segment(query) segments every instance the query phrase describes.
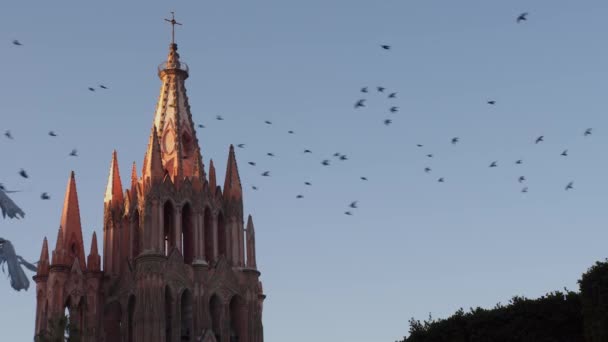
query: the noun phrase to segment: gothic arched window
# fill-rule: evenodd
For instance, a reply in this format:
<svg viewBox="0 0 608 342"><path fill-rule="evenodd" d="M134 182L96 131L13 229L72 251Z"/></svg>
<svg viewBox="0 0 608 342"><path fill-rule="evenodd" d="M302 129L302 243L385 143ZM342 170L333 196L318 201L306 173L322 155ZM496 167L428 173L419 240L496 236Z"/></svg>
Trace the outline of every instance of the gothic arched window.
<svg viewBox="0 0 608 342"><path fill-rule="evenodd" d="M166 257L174 246L175 248L175 219L174 208L170 200L164 203L163 212L163 221L164 225L163 229L164 247L164 253Z"/></svg>
<svg viewBox="0 0 608 342"><path fill-rule="evenodd" d="M204 233L204 238L205 258L208 263L212 262L214 258L214 242L213 225L211 211L207 206L204 211L204 227L203 225Z"/></svg>
<svg viewBox="0 0 608 342"><path fill-rule="evenodd" d="M182 209L182 221L181 219L182 227L182 248L184 260L185 264L191 264L193 260L194 256L194 232L193 215L192 210L189 204L186 204Z"/></svg>

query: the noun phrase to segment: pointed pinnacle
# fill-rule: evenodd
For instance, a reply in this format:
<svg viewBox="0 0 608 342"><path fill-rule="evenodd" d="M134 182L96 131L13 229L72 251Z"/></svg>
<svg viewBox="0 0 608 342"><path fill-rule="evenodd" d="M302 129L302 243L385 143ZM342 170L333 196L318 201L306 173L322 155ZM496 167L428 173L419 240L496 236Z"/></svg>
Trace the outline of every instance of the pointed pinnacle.
<svg viewBox="0 0 608 342"><path fill-rule="evenodd" d="M111 201L115 204L122 204L124 199L123 195L121 179L120 178L119 169L116 150L114 150L112 156L108 181L107 185L104 199L104 203L107 203Z"/></svg>
<svg viewBox="0 0 608 342"><path fill-rule="evenodd" d="M234 147L231 143L230 147L224 186L223 190L225 197L231 197L242 198L242 188L238 172L238 168L235 154Z"/></svg>
<svg viewBox="0 0 608 342"><path fill-rule="evenodd" d="M43 244L40 257L38 264L37 271L37 275L48 275L49 261L48 243L45 235L43 242Z"/></svg>

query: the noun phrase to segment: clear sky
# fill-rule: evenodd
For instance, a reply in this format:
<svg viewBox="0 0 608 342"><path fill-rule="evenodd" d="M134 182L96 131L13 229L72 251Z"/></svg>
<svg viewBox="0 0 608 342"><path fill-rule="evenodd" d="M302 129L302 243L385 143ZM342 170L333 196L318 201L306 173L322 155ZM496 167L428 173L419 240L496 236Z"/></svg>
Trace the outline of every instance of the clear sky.
<svg viewBox="0 0 608 342"><path fill-rule="evenodd" d="M44 235L54 247L69 170L75 170L87 254L93 230L102 233L103 196L113 149L117 149L123 183L127 184L132 161L141 169L160 86L155 68L166 58L171 27L164 20L172 9L182 24L175 34L182 60L190 65L190 77L186 82L193 118L207 127L197 131L206 167L213 157L222 185L229 144L246 143L246 148L236 150L246 209L254 218L259 266L267 298L263 317L265 341L393 341L408 333L408 318L445 317L461 307L491 307L516 295L536 297L553 290L578 289L576 281L591 264L608 256L606 149L608 138L608 120L606 116L608 3L602 0L474 1L261 0L257 1L105 1L1 2L0 7L0 107L0 131L11 130L15 140L0 139L0 180L7 188L24 191L11 196L27 212L24 220L0 220L0 236L11 240L22 257L38 259ZM35 291L14 293L7 279L0 281L0 332L3 340L29 341L34 333ZM394 100L373 90L378 85L399 93ZM529 193L523 194L516 178L526 176ZM344 215L350 201L359 200L353 216ZM368 106L355 111L352 104L365 96ZM516 24L518 14L528 11L528 22ZM333 159L335 151L348 155L346 162ZM30 180L18 177L20 167L29 171ZM43 190L53 197L49 202L38 199ZM89 92L101 82L111 89ZM67 157L72 148L78 148L79 158ZM533 144L538 135L545 135L545 143ZM371 87L368 95L358 92L363 85ZM400 106L397 114L387 112L391 105ZM593 127L593 136L582 137L588 127ZM381 50L380 43L393 45L390 51ZM327 168L320 164L325 158L333 160ZM385 127L383 120L390 117L394 124ZM13 39L19 39L24 46L11 45ZM563 190L573 180L574 191ZM268 169L272 177L259 176ZM559 154L568 148L568 158ZM47 136L52 129L59 137ZM487 167L498 160L498 168Z"/></svg>

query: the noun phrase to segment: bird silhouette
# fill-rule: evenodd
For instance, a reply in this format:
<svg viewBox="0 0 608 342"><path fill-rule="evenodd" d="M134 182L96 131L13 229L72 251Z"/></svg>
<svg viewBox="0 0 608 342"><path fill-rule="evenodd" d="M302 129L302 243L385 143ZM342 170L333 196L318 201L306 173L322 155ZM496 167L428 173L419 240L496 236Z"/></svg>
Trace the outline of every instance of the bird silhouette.
<svg viewBox="0 0 608 342"><path fill-rule="evenodd" d="M459 142L459 138L458 137L454 137L453 139L452 137L451 143L453 144L457 144Z"/></svg>
<svg viewBox="0 0 608 342"><path fill-rule="evenodd" d="M305 149L303 153L312 153L312 151L308 149Z"/></svg>
<svg viewBox="0 0 608 342"><path fill-rule="evenodd" d="M304 198L303 197L303 195L300 194L295 197L298 199Z"/></svg>
<svg viewBox="0 0 608 342"><path fill-rule="evenodd" d="M198 124L198 127L200 128L204 128L206 127L202 124Z"/></svg>
<svg viewBox="0 0 608 342"><path fill-rule="evenodd" d="M585 130L584 135L585 136L591 135L592 133L592 128L589 128Z"/></svg>
<svg viewBox="0 0 608 342"><path fill-rule="evenodd" d="M266 171L261 174L261 175L265 177L271 176L270 175L270 171Z"/></svg>
<svg viewBox="0 0 608 342"><path fill-rule="evenodd" d="M254 162L248 162L248 164L252 166L256 166L256 163Z"/></svg>
<svg viewBox="0 0 608 342"><path fill-rule="evenodd" d="M528 12L525 12L521 14L517 17L516 22L519 23L523 21L527 21L527 18Z"/></svg>
<svg viewBox="0 0 608 342"><path fill-rule="evenodd" d="M3 218L9 217L10 218L22 218L26 215L21 208L15 204L11 198L5 193L5 191L0 189L0 210L2 214Z"/></svg>
<svg viewBox="0 0 608 342"><path fill-rule="evenodd" d="M516 161L515 164L522 164L523 162L524 161L520 159Z"/></svg>
<svg viewBox="0 0 608 342"><path fill-rule="evenodd" d="M92 87L88 87L88 90L92 92L96 91L94 90L96 89Z"/></svg>
<svg viewBox="0 0 608 342"><path fill-rule="evenodd" d="M368 93L368 87L363 87L362 89L361 87L361 92L364 93Z"/></svg>
<svg viewBox="0 0 608 342"><path fill-rule="evenodd" d="M308 186L309 186L313 185L309 182L307 180L304 184Z"/></svg>
<svg viewBox="0 0 608 342"><path fill-rule="evenodd" d="M338 152L337 152L332 155L335 157L340 157L341 154Z"/></svg>
<svg viewBox="0 0 608 342"><path fill-rule="evenodd" d="M561 156L568 156L568 150L567 149L565 150L561 153Z"/></svg>
<svg viewBox="0 0 608 342"><path fill-rule="evenodd" d="M544 140L544 135L543 137L542 135L538 137L535 141L536 144L540 143L538 142L543 142Z"/></svg>
<svg viewBox="0 0 608 342"><path fill-rule="evenodd" d="M423 145L421 144L417 144L417 147L423 147Z"/></svg>
<svg viewBox="0 0 608 342"><path fill-rule="evenodd" d="M495 161L491 163L489 167L497 167L497 161Z"/></svg>
<svg viewBox="0 0 608 342"><path fill-rule="evenodd" d="M428 154L426 155L428 158L432 158L433 156L433 154Z"/></svg>
<svg viewBox="0 0 608 342"><path fill-rule="evenodd" d="M390 108L390 112L393 113L398 112L398 107L396 106L394 106Z"/></svg>
<svg viewBox="0 0 608 342"><path fill-rule="evenodd" d="M358 100L354 106L356 108L365 107L365 101L367 100L363 99L359 99L361 100Z"/></svg>
<svg viewBox="0 0 608 342"><path fill-rule="evenodd" d="M50 197L47 192L43 192L40 197L41 197L42 200L49 200L50 198Z"/></svg>
<svg viewBox="0 0 608 342"><path fill-rule="evenodd" d="M573 181L569 182L565 188L565 190L568 190L573 189L573 182L571 182Z"/></svg>
<svg viewBox="0 0 608 342"><path fill-rule="evenodd" d="M487 104L491 105L495 105L496 103L496 101L494 100L491 100L487 101Z"/></svg>
<svg viewBox="0 0 608 342"><path fill-rule="evenodd" d="M221 120L219 121L224 120L222 116L218 115L216 116L216 120Z"/></svg>
<svg viewBox="0 0 608 342"><path fill-rule="evenodd" d="M350 211L346 211L345 214L345 215L352 216L353 215Z"/></svg>
<svg viewBox="0 0 608 342"><path fill-rule="evenodd" d="M9 139L14 139L10 131L11 130L6 130L8 131L5 131L4 135Z"/></svg>
<svg viewBox="0 0 608 342"><path fill-rule="evenodd" d="M330 161L328 159L324 159L326 160L323 160L321 164L325 166L326 166L330 165Z"/></svg>
<svg viewBox="0 0 608 342"><path fill-rule="evenodd" d="M294 131L293 130L289 130L288 133L290 134L294 134Z"/></svg>
<svg viewBox="0 0 608 342"><path fill-rule="evenodd" d="M395 92L391 93L388 95L388 98L396 98L397 93Z"/></svg>
<svg viewBox="0 0 608 342"><path fill-rule="evenodd" d="M367 177L361 176L363 177L360 177L361 180L366 181L368 180Z"/></svg>
<svg viewBox="0 0 608 342"><path fill-rule="evenodd" d="M352 208L358 208L357 203L359 201L354 201L350 203L349 207Z"/></svg>
<svg viewBox="0 0 608 342"><path fill-rule="evenodd" d="M386 50L390 50L391 46L389 45L380 45L382 49Z"/></svg>
<svg viewBox="0 0 608 342"><path fill-rule="evenodd" d="M348 159L346 155L341 155L340 157L340 161L341 159L343 161Z"/></svg>
<svg viewBox="0 0 608 342"><path fill-rule="evenodd" d="M528 191L528 187L524 187L521 191L523 193L527 193Z"/></svg>
<svg viewBox="0 0 608 342"><path fill-rule="evenodd" d="M267 152L267 156L274 157L275 155L274 154L269 152L268 154Z"/></svg>
<svg viewBox="0 0 608 342"><path fill-rule="evenodd" d="M245 146L245 144L241 143L242 144L238 144L237 147L240 148L244 148Z"/></svg>
<svg viewBox="0 0 608 342"><path fill-rule="evenodd" d="M19 171L19 175L24 178L29 178L28 174L27 173L24 169L22 169Z"/></svg>
<svg viewBox="0 0 608 342"><path fill-rule="evenodd" d="M14 45L18 46L22 46L22 43L17 40L13 40L12 43Z"/></svg>
<svg viewBox="0 0 608 342"><path fill-rule="evenodd" d="M443 183L444 182L444 178L442 177L438 179L438 182Z"/></svg>
<svg viewBox="0 0 608 342"><path fill-rule="evenodd" d="M526 180L524 176L520 176L518 179L518 182L521 183L525 181Z"/></svg>
<svg viewBox="0 0 608 342"><path fill-rule="evenodd" d="M109 89L105 86L101 84L98 86L103 89L107 89L105 90Z"/></svg>
<svg viewBox="0 0 608 342"><path fill-rule="evenodd" d="M385 119L384 122L385 125L387 126L391 124L392 122L392 120L390 119Z"/></svg>
<svg viewBox="0 0 608 342"><path fill-rule="evenodd" d="M384 92L385 88L381 86L379 86L376 88L378 92Z"/></svg>
<svg viewBox="0 0 608 342"><path fill-rule="evenodd" d="M273 123L270 121L265 121L266 124L270 125Z"/></svg>
<svg viewBox="0 0 608 342"><path fill-rule="evenodd" d="M3 238L0 238L0 264L4 273L4 264L6 263L8 267L8 275L10 282L12 288L17 291L23 290L27 291L30 285L28 278L21 267L22 266L33 272L37 272L37 267L33 264L28 262L20 256L16 254L15 250L11 242Z"/></svg>
<svg viewBox="0 0 608 342"><path fill-rule="evenodd" d="M74 157L78 156L77 151L76 149L72 149L72 150L69 155L70 156L74 156Z"/></svg>
<svg viewBox="0 0 608 342"><path fill-rule="evenodd" d="M55 132L53 131L49 131L48 135L54 137L56 137L57 136Z"/></svg>
<svg viewBox="0 0 608 342"><path fill-rule="evenodd" d="M427 173L430 173L431 172L431 168L427 167L426 166L424 170L426 174Z"/></svg>
<svg viewBox="0 0 608 342"><path fill-rule="evenodd" d="M258 190L258 189L256 186L252 186L253 191L254 190Z"/></svg>

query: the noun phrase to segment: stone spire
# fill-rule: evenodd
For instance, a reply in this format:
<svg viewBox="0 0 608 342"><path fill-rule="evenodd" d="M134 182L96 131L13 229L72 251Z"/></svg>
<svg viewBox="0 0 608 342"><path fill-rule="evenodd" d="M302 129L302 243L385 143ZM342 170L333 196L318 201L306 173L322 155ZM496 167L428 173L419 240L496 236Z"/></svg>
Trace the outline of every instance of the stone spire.
<svg viewBox="0 0 608 342"><path fill-rule="evenodd" d="M142 177L145 184L148 180L150 183L161 182L164 176L164 170L162 162L160 145L159 142L157 131L154 125L151 132L148 146L144 162L142 173Z"/></svg>
<svg viewBox="0 0 608 342"><path fill-rule="evenodd" d="M216 173L213 161L214 160L210 159L209 174L209 188L212 194L215 194L216 189L217 185L216 178Z"/></svg>
<svg viewBox="0 0 608 342"><path fill-rule="evenodd" d="M53 250L52 255L52 265L64 265L66 264L65 255L66 257L66 252L64 248L63 237L63 230L61 226L58 230L58 232L55 249Z"/></svg>
<svg viewBox="0 0 608 342"><path fill-rule="evenodd" d="M44 238L41 253L37 268L37 276L47 276L49 273L49 255L47 238L45 236Z"/></svg>
<svg viewBox="0 0 608 342"><path fill-rule="evenodd" d="M189 74L188 66L180 60L176 45L171 43L167 60L159 66L159 77L162 82L159 99L156 108L154 120L154 125L157 129L160 143L162 164L177 185L185 177L190 178L195 176L196 162L196 154L200 152L185 86L185 82Z"/></svg>
<svg viewBox="0 0 608 342"><path fill-rule="evenodd" d="M74 172L72 171L68 182L61 220L61 226L63 233L63 245L66 250L69 257L68 261L71 266L75 258L79 258L79 263L83 268L86 264L84 250L78 200Z"/></svg>
<svg viewBox="0 0 608 342"><path fill-rule="evenodd" d="M93 232L92 240L91 243L90 252L87 258L87 266L89 271L101 271L101 261L100 256L98 253L97 241L96 234L97 233Z"/></svg>
<svg viewBox="0 0 608 342"><path fill-rule="evenodd" d="M112 156L108 181L107 185L104 199L104 203L112 202L112 205L115 207L123 204L124 200L121 180L120 177L116 150L114 150Z"/></svg>
<svg viewBox="0 0 608 342"><path fill-rule="evenodd" d="M247 256L246 265L248 268L257 269L256 257L255 246L255 234L253 222L251 214L248 217L246 229L247 238L246 242L247 250Z"/></svg>
<svg viewBox="0 0 608 342"><path fill-rule="evenodd" d="M230 147L224 185L223 192L224 198L226 199L230 198L240 200L242 197L242 189L234 150L234 147L231 143Z"/></svg>
<svg viewBox="0 0 608 342"><path fill-rule="evenodd" d="M132 192L136 191L137 184L138 182L138 178L136 166L136 162L133 162L132 166L131 177L131 190Z"/></svg>

